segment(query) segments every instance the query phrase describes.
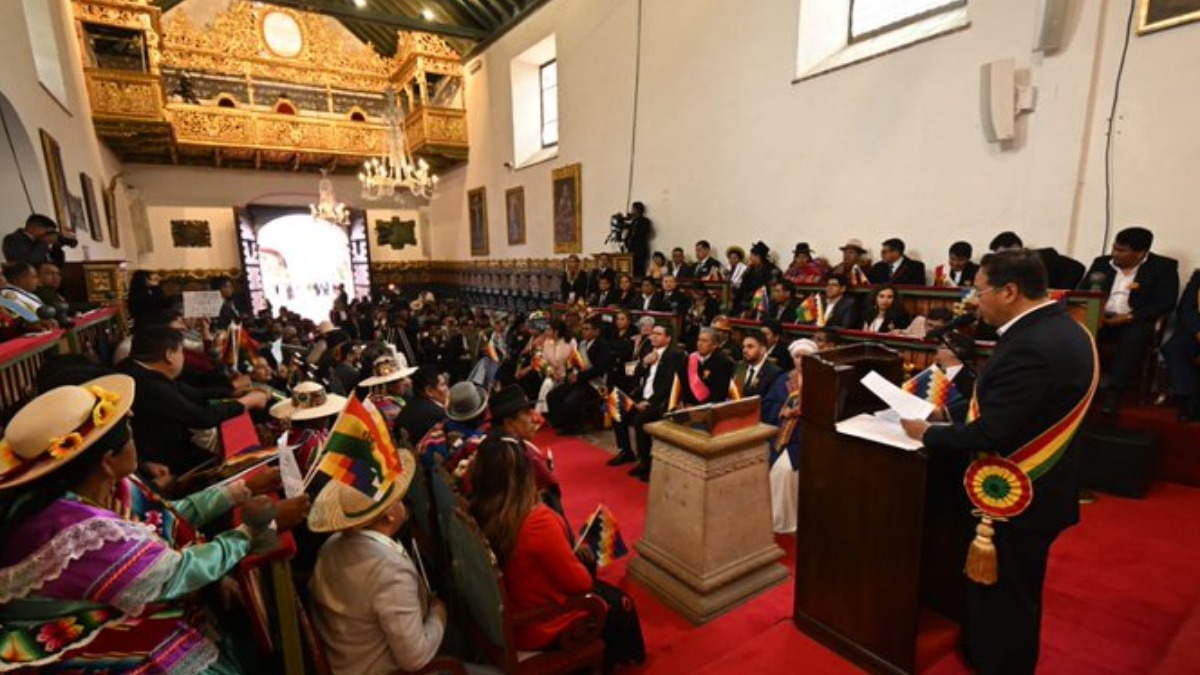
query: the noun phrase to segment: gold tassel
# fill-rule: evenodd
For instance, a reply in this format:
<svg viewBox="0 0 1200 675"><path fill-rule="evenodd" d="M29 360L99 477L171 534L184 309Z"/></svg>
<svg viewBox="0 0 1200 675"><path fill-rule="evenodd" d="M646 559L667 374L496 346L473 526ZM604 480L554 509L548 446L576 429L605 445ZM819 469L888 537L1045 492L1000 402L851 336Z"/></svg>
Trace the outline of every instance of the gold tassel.
<svg viewBox="0 0 1200 675"><path fill-rule="evenodd" d="M991 518L985 515L977 526L976 535L969 548L965 568L965 572L969 579L983 585L993 585L998 581L996 549L992 539L994 533L993 522Z"/></svg>

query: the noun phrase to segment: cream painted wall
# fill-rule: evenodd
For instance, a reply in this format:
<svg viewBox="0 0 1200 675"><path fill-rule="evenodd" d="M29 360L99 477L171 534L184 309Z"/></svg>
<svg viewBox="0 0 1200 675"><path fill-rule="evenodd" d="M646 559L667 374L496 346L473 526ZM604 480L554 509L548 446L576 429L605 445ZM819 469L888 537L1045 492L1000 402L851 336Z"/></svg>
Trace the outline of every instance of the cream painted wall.
<svg viewBox="0 0 1200 675"><path fill-rule="evenodd" d="M1128 8L1124 0L1073 0L1066 45L1048 57L1032 53L1037 4L1031 0L971 0L969 29L794 84L798 1L731 3L714 0L644 0L641 79L632 198L645 201L658 230L658 250L708 237L718 248L760 240L788 252L796 241L809 241L821 254L832 254L848 236L863 238L873 250L886 237L901 235L918 257L937 263L954 240L969 239L979 251L1001 229L1016 229L1031 246L1055 246L1086 261L1104 249L1104 131ZM601 249L610 213L625 207L629 167L638 0L574 0L549 3L478 57L481 67L466 80L471 163L447 176L433 204L433 258L468 258L465 190L487 187L491 258L550 255L550 171L567 163L582 162L585 252ZM1114 230L1141 222L1158 233L1156 249L1181 258L1185 267L1200 263L1195 222L1200 196L1191 179L1200 161L1200 134L1194 133L1195 82L1200 81L1200 27L1199 23L1131 40L1115 136ZM561 142L559 158L527 169L508 171L512 142L508 64L512 57L553 32L557 35ZM1007 149L984 141L978 113L979 67L985 61L1013 57L1038 89L1037 110L1019 121L1019 141ZM529 244L509 248L504 240L503 193L514 185L525 185Z"/></svg>
<svg viewBox="0 0 1200 675"><path fill-rule="evenodd" d="M81 196L80 172L89 173L95 185L98 214L103 221L103 197L99 190L120 168L119 162L95 137L83 82L79 50L68 0L49 0L56 23L55 32L69 100L66 110L44 90L38 80L21 1L8 0L0 4L0 20L7 28L0 46L0 93L11 105L17 119L7 118L10 132L24 136L32 148L36 163L31 166L22 158L20 162L35 210L55 217L38 129L44 127L60 144L68 191ZM29 208L17 178L12 155L5 140L0 146L0 224L5 234L23 224ZM105 260L124 259L132 249L128 213L124 197L118 189L118 214L121 230L122 249L113 248L106 230L102 242L93 241L86 232L78 232L80 247L67 250L68 260Z"/></svg>

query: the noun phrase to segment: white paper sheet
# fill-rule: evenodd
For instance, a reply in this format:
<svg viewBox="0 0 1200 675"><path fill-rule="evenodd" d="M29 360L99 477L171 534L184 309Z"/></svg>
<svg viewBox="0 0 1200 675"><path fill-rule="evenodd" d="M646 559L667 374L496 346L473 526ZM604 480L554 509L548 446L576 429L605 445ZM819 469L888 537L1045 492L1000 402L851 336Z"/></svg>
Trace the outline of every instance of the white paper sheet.
<svg viewBox="0 0 1200 675"><path fill-rule="evenodd" d="M914 451L924 447L920 441L908 437L900 424L871 414L864 413L836 424L837 432L905 450Z"/></svg>
<svg viewBox="0 0 1200 675"><path fill-rule="evenodd" d="M224 301L219 291L184 291L183 296L183 310L185 318L210 318L218 316L222 305Z"/></svg>
<svg viewBox="0 0 1200 675"><path fill-rule="evenodd" d="M286 433L279 437L277 445L281 480L285 495L289 499L300 495L304 490L304 479L293 451L299 446L290 446L286 444Z"/></svg>
<svg viewBox="0 0 1200 675"><path fill-rule="evenodd" d="M878 397L902 418L924 420L935 410L934 405L905 391L884 378L875 371L871 371L861 381L864 386Z"/></svg>

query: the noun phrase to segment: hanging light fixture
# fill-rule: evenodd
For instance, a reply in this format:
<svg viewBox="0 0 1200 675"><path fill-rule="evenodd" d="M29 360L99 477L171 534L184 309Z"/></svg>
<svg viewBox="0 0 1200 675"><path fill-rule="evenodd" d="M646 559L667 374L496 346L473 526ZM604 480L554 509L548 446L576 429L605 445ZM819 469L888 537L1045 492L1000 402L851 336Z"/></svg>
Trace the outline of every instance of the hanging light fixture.
<svg viewBox="0 0 1200 675"><path fill-rule="evenodd" d="M366 161L359 175L363 199L374 201L388 197L402 197L398 193L407 190L416 197L430 198L436 189L438 177L430 173L430 167L424 159L414 159L410 151L404 128L404 121L396 104L394 91L389 90L387 94L388 148L386 155Z"/></svg>
<svg viewBox="0 0 1200 675"><path fill-rule="evenodd" d="M334 191L333 183L328 174L328 170L321 169L322 176L318 183L319 189L319 200L317 204L309 204L314 220L324 221L334 225L344 226L349 223L349 210L344 203L337 201Z"/></svg>

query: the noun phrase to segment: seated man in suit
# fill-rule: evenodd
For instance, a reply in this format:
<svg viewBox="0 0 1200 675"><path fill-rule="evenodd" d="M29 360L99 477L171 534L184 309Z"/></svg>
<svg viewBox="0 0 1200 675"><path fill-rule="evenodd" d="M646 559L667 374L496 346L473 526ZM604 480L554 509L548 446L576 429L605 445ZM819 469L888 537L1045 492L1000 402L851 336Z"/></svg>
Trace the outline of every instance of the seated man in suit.
<svg viewBox="0 0 1200 675"><path fill-rule="evenodd" d="M597 287L589 301L590 307L604 307L617 306L619 303L619 297L617 292L612 289L612 284L608 277L602 276L597 278Z"/></svg>
<svg viewBox="0 0 1200 675"><path fill-rule="evenodd" d="M616 272L612 267L611 256L607 253L602 253L597 256L597 266L589 273L589 292L593 294L597 293L599 289L601 279L607 279L609 283L609 289L614 288L616 284Z"/></svg>
<svg viewBox="0 0 1200 675"><path fill-rule="evenodd" d="M583 324L578 350L584 361L581 368L568 367L565 382L547 393L548 420L559 433L569 435L581 433L585 425L592 416L588 410L597 410L600 402L599 388L605 387L607 375L613 366L610 345L601 336L604 322L598 315L587 319Z"/></svg>
<svg viewBox="0 0 1200 675"><path fill-rule="evenodd" d="M653 279L647 277L642 279L641 286L641 295L637 298L635 309L643 311L669 311L670 308L665 304L662 294L658 291L656 283Z"/></svg>
<svg viewBox="0 0 1200 675"><path fill-rule="evenodd" d="M695 245L695 251L697 260L693 268L694 278L704 280L721 279L723 275L723 269L721 263L711 256L711 244L706 240L700 240Z"/></svg>
<svg viewBox="0 0 1200 675"><path fill-rule="evenodd" d="M675 277L669 276L665 276L662 280L663 287L661 305L664 311L669 311L682 316L686 315L691 304L691 299L679 287L680 281Z"/></svg>
<svg viewBox="0 0 1200 675"><path fill-rule="evenodd" d="M959 241L950 246L948 264L936 266L933 285L943 287L955 287L972 286L979 266L971 261L973 249L969 242Z"/></svg>
<svg viewBox="0 0 1200 675"><path fill-rule="evenodd" d="M652 349L641 361L637 373L641 383L635 395L637 401L632 412L632 425L635 431L637 466L629 473L644 482L648 482L651 469L651 438L645 430L647 424L660 420L669 409L672 391L677 379L681 386L686 374L687 355L673 344L673 329L669 324L655 325L650 334Z"/></svg>
<svg viewBox="0 0 1200 675"><path fill-rule="evenodd" d="M696 351L688 356L686 377L681 379L684 404L690 406L723 402L728 398L731 379L735 366L734 362L718 350L718 336L716 331L710 327L702 327L697 337Z"/></svg>
<svg viewBox="0 0 1200 675"><path fill-rule="evenodd" d="M566 269L561 276L560 283L560 300L565 303L573 303L588 297L589 285L588 275L581 270L581 261L577 255L571 253L566 260Z"/></svg>
<svg viewBox="0 0 1200 675"><path fill-rule="evenodd" d="M768 318L780 323L796 323L799 319L800 300L796 298L796 290L794 282L784 279L780 279L772 284L770 289L771 295L770 314Z"/></svg>
<svg viewBox="0 0 1200 675"><path fill-rule="evenodd" d="M1084 277L1085 267L1081 262L1067 256L1059 254L1055 248L1049 247L1040 249L1032 249L1038 254L1047 270L1049 289L1075 289ZM989 250L993 253L1024 248L1023 240L1013 232L1005 231L993 238L989 245Z"/></svg>
<svg viewBox="0 0 1200 675"><path fill-rule="evenodd" d="M858 329L861 325L858 306L856 298L847 292L851 285L849 278L842 274L833 274L827 279L826 286L824 321L822 327Z"/></svg>
<svg viewBox="0 0 1200 675"><path fill-rule="evenodd" d="M674 247L671 253L671 260L668 266L668 273L680 279L690 279L695 278L695 269L693 264L688 262L684 250L680 247Z"/></svg>
<svg viewBox="0 0 1200 675"><path fill-rule="evenodd" d="M416 446L435 425L447 419L446 407L449 396L448 376L432 364L422 365L412 377L413 394L396 419L395 425L397 440L406 440L410 446Z"/></svg>
<svg viewBox="0 0 1200 675"><path fill-rule="evenodd" d="M882 260L874 265L867 276L872 284L905 285L926 285L926 279L924 263L908 258L905 254L906 246L904 242L897 238L893 238L882 242L881 255Z"/></svg>
<svg viewBox="0 0 1200 675"><path fill-rule="evenodd" d="M1115 345L1107 383L1102 390L1101 413L1115 414L1122 394L1143 362L1158 320L1175 308L1178 292L1178 261L1149 252L1154 236L1149 230L1141 227L1129 227L1117 233L1112 246L1111 255L1097 257L1085 277L1085 285L1108 294L1098 341Z"/></svg>
<svg viewBox="0 0 1200 675"><path fill-rule="evenodd" d="M743 361L739 363L734 376L734 385L740 397L763 396L769 391L774 381L783 371L768 359L768 342L761 332L752 330L747 333L743 339L742 346Z"/></svg>
<svg viewBox="0 0 1200 675"><path fill-rule="evenodd" d="M1197 388L1200 348L1200 270L1196 270L1189 281L1178 304L1175 335L1161 348L1166 361L1172 389L1179 412L1180 421L1193 422L1200 420L1200 403L1197 398Z"/></svg>

